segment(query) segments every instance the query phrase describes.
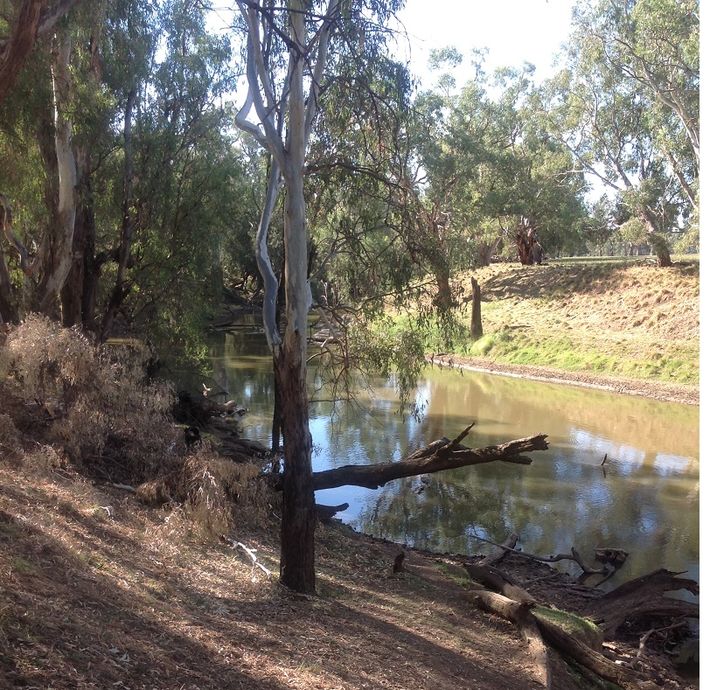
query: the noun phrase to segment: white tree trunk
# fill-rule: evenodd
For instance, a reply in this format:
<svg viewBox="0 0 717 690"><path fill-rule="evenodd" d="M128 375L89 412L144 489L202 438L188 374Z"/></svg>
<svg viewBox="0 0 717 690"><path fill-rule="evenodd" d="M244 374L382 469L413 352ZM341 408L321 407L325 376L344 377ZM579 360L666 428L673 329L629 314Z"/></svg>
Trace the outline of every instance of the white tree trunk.
<svg viewBox="0 0 717 690"><path fill-rule="evenodd" d="M48 245L48 255L43 263L45 272L42 283L39 305L42 311L46 311L57 297L69 273L72 262L72 250L76 208L75 199L76 175L76 165L71 142L71 124L67 115L70 98L70 72L69 68L71 47L70 36L66 33L58 37L58 43L51 70L52 78L56 153L58 166L58 192L57 227L51 229L51 239Z"/></svg>

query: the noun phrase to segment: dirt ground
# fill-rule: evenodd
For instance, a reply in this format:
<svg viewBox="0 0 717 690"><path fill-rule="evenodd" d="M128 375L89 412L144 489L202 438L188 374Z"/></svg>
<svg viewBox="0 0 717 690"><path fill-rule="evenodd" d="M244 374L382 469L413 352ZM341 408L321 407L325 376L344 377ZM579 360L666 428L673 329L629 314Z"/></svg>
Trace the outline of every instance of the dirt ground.
<svg viewBox="0 0 717 690"><path fill-rule="evenodd" d="M248 557L228 546L194 543L185 532L179 515L146 509L124 491L96 487L65 471L38 475L3 467L0 471L0 583L0 686L4 688L260 688L277 690L287 688L488 688L497 690L535 687L530 677L530 662L510 624L477 613L461 599L460 588L439 586L414 575L392 575L392 557L382 545L358 544L322 527L318 543L319 597L294 596L252 565ZM244 539L273 574L277 572L276 545L258 536Z"/></svg>
<svg viewBox="0 0 717 690"><path fill-rule="evenodd" d="M344 529L320 526L317 537L318 596L293 595L277 584L278 522L261 533L237 535L273 575L265 575L242 550L218 541L196 540L181 510L148 509L125 491L95 484L67 469L12 467L0 460L0 688L202 689L235 688L342 690L368 688L521 690L538 687L532 662L515 627L501 619L477 611L468 600L464 585L434 559L410 552L406 572L393 575L392 564L399 547L373 541ZM554 687L566 690L585 686L568 666L555 659Z"/></svg>

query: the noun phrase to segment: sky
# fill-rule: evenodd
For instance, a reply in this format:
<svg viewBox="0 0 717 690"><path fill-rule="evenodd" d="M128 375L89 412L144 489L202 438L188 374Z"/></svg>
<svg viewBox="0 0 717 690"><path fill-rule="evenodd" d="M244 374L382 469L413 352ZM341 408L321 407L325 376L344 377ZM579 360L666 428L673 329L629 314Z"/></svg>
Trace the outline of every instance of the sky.
<svg viewBox="0 0 717 690"><path fill-rule="evenodd" d="M410 49L403 48L397 55L410 63L412 72L420 77L426 87L430 86L430 73L426 67L430 50L454 45L466 57L460 73L456 75L459 82L471 76L470 55L473 48L489 48L485 66L488 71L504 66L520 66L526 61L536 65L536 78L540 81L551 74L553 58L569 35L573 0L442 0L438 4L433 0L407 0L406 7L398 14L410 41Z"/></svg>

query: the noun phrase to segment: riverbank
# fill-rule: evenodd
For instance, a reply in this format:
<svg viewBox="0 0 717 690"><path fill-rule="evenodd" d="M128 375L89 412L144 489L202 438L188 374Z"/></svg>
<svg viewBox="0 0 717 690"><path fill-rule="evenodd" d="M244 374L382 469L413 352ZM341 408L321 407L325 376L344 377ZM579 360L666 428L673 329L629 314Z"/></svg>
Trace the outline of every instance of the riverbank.
<svg viewBox="0 0 717 690"><path fill-rule="evenodd" d="M155 510L139 503L133 494L86 479L67 467L0 465L0 569L0 687L214 689L229 687L269 690L352 690L362 688L519 690L537 688L535 663L516 627L501 619L478 611L470 601L467 580L450 558L437 558L408 550L405 572L393 573L393 560L402 547L360 536L338 525L320 526L317 532L318 596L295 595L278 585L278 520L272 516L263 529L235 526L231 536L251 550L268 575L238 545L201 537L181 506ZM500 564L537 597L543 596L551 572L545 564L519 565ZM664 655L647 653L640 657L663 688L693 688L673 674ZM554 687L569 690L592 687L575 669L551 657ZM615 657L633 663L637 647L619 640L605 648Z"/></svg>
<svg viewBox="0 0 717 690"><path fill-rule="evenodd" d="M509 364L463 355L433 355L426 360L436 366L455 368L504 376L597 389L623 394L641 396L664 402L673 402L690 405L699 405L699 387L682 384L672 384L660 381L621 378L595 374L582 371L568 371L544 366Z"/></svg>
<svg viewBox="0 0 717 690"><path fill-rule="evenodd" d="M699 380L699 262L695 259L682 259L669 268L659 268L643 260L595 259L552 261L544 266L521 266L517 264L498 264L456 276L456 293L463 302L459 317L468 330L470 315L471 276L481 285L483 336L472 343L458 347L452 354L456 361L488 371L569 382L663 399L696 403Z"/></svg>

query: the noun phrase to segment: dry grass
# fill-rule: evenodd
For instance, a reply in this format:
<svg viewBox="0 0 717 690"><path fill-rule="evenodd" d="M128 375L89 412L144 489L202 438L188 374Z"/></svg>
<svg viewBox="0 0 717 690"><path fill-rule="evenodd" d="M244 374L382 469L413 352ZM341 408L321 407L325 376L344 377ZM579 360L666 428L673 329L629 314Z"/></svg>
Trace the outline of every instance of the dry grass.
<svg viewBox="0 0 717 690"><path fill-rule="evenodd" d="M295 597L277 584L277 543L264 532L241 531L240 537L275 575L269 579L241 553L212 540L198 540L183 511L149 509L124 492L96 487L71 471L11 469L0 463L0 582L0 687L85 688L295 688L337 690L360 688L481 688L496 690L535 687L530 676L531 665L517 634L508 624L474 612L451 582L405 574L393 577L390 568L395 547L370 544L325 528L318 530L319 597Z"/></svg>

